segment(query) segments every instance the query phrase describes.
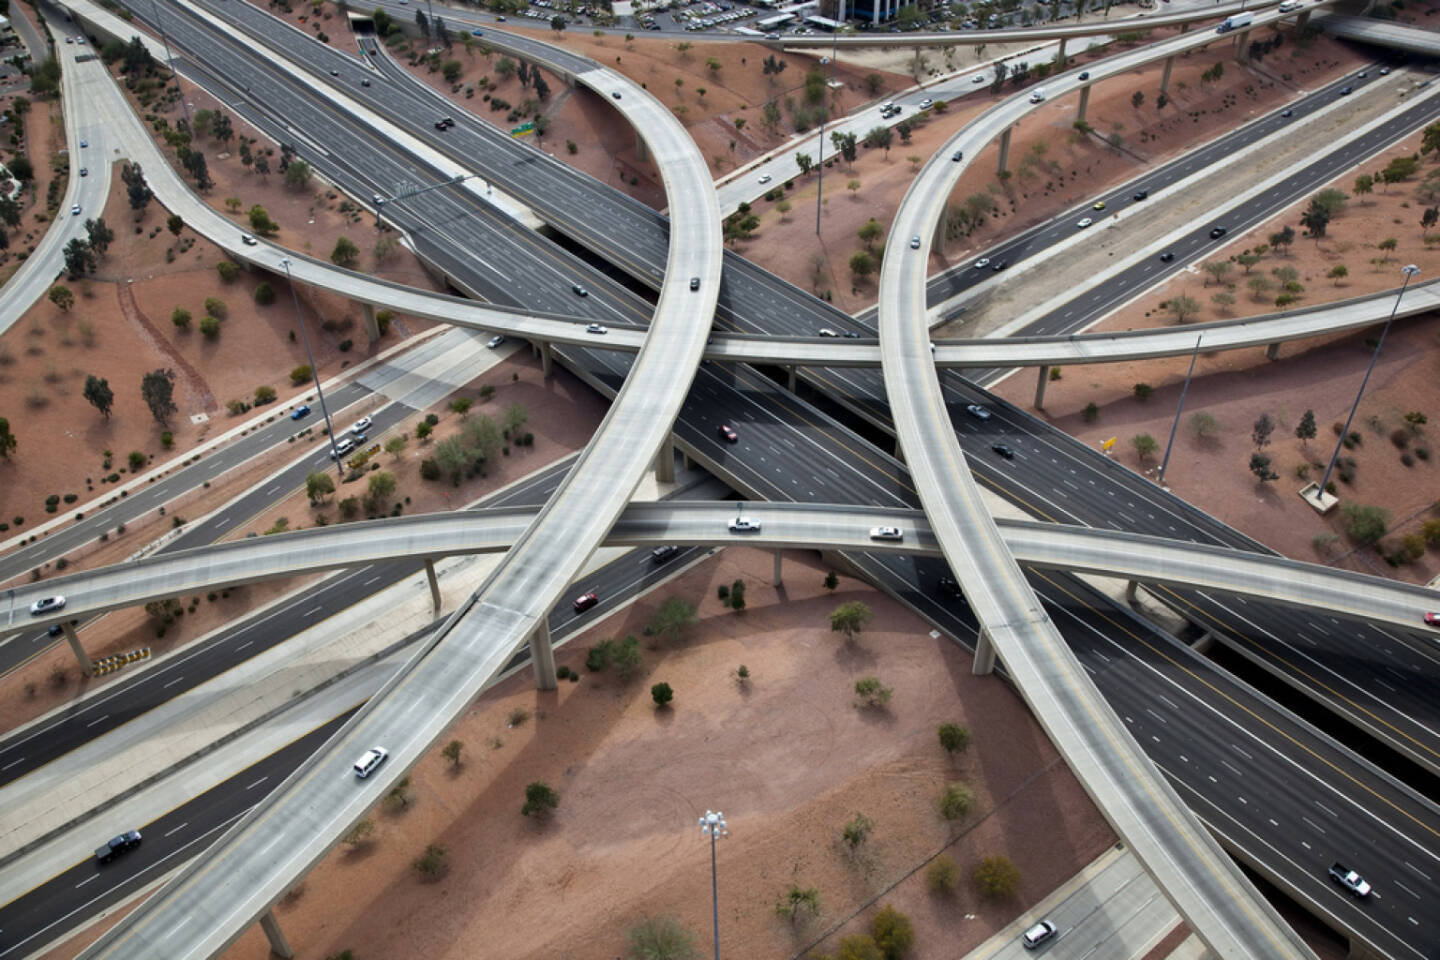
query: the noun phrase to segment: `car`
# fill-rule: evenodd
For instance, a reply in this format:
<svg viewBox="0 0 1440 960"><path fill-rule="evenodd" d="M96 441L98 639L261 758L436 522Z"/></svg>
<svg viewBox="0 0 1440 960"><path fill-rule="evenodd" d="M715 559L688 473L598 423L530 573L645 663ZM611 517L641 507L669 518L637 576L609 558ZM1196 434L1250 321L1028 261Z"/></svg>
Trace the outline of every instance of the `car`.
<svg viewBox="0 0 1440 960"><path fill-rule="evenodd" d="M95 851L95 858L100 863L107 863L119 856L139 846L143 840L140 831L131 830L114 837Z"/></svg>
<svg viewBox="0 0 1440 960"><path fill-rule="evenodd" d="M581 283L576 283L572 285L572 290L577 296L584 297L588 297L588 291Z"/></svg>
<svg viewBox="0 0 1440 960"><path fill-rule="evenodd" d="M768 174L763 174L758 178L758 182L763 185L771 182L772 176Z"/></svg>
<svg viewBox="0 0 1440 960"><path fill-rule="evenodd" d="M1227 234L1228 228L1224 226L1215 226L1209 233L1209 237L1212 239L1217 239L1221 238Z"/></svg>
<svg viewBox="0 0 1440 960"><path fill-rule="evenodd" d="M955 162L959 162L963 160L963 151L958 150L952 153L951 159Z"/></svg>
<svg viewBox="0 0 1440 960"><path fill-rule="evenodd" d="M618 100L622 100L622 95L620 91L612 91L611 95L614 99Z"/></svg>
<svg viewBox="0 0 1440 960"><path fill-rule="evenodd" d="M1371 885L1357 872L1336 861L1328 868L1328 876L1358 898L1368 897L1372 891Z"/></svg>
<svg viewBox="0 0 1440 960"><path fill-rule="evenodd" d="M831 64L831 58L826 56L819 57L818 64L824 66Z"/></svg>
<svg viewBox="0 0 1440 960"><path fill-rule="evenodd" d="M487 348L494 349L500 346L506 342L505 336L501 334L497 334L487 341Z"/></svg>
<svg viewBox="0 0 1440 960"><path fill-rule="evenodd" d="M924 98L918 105L918 109L927 109L933 106L934 102L932 98Z"/></svg>
<svg viewBox="0 0 1440 960"><path fill-rule="evenodd" d="M1426 625L1433 626L1440 626L1440 612L1426 612L1423 617L1423 620Z"/></svg>
<svg viewBox="0 0 1440 960"><path fill-rule="evenodd" d="M1087 71L1082 71L1078 76L1078 80L1082 81L1086 81L1090 79L1090 73Z"/></svg>
<svg viewBox="0 0 1440 960"><path fill-rule="evenodd" d="M976 404L970 404L966 406L966 411L973 417L984 422L992 417L992 412L982 405Z"/></svg>
<svg viewBox="0 0 1440 960"><path fill-rule="evenodd" d="M454 127L455 123L454 119L448 116L445 116L442 121L446 126L448 128Z"/></svg>
<svg viewBox="0 0 1440 960"><path fill-rule="evenodd" d="M497 22L506 22L506 17L502 15L496 17Z"/></svg>
<svg viewBox="0 0 1440 960"><path fill-rule="evenodd" d="M1013 459L1015 454L1013 449L1004 443L996 443L991 445L991 450L1007 460Z"/></svg>
<svg viewBox="0 0 1440 960"><path fill-rule="evenodd" d="M364 779L380 765L388 756L388 752L385 748L376 746L368 750L357 760L353 766L354 773L359 779Z"/></svg>
<svg viewBox="0 0 1440 960"><path fill-rule="evenodd" d="M942 576L937 581L937 588L944 594L953 598L958 598L962 597L962 592L956 580L949 576Z"/></svg>
<svg viewBox="0 0 1440 960"><path fill-rule="evenodd" d="M700 277L694 276L690 278L689 284L690 290L695 291L699 289L700 285Z"/></svg>
<svg viewBox="0 0 1440 960"><path fill-rule="evenodd" d="M82 177L88 177L88 169L83 167L79 171L79 175Z"/></svg>
<svg viewBox="0 0 1440 960"><path fill-rule="evenodd" d="M1339 92L1341 96L1346 96L1353 92L1353 87L1347 86L1342 88Z"/></svg>
<svg viewBox="0 0 1440 960"><path fill-rule="evenodd" d="M986 82L987 79L985 75L981 74L976 74L972 79L972 84L978 84Z"/></svg>
<svg viewBox="0 0 1440 960"><path fill-rule="evenodd" d="M982 257L974 262L973 267L977 269L982 269L990 264L990 259Z"/></svg>
<svg viewBox="0 0 1440 960"><path fill-rule="evenodd" d="M53 595L33 601L29 608L32 615L41 615L58 610L63 609L66 603L66 598L62 595Z"/></svg>
<svg viewBox="0 0 1440 960"><path fill-rule="evenodd" d="M835 330L828 327L823 327L818 330L818 334L820 337L833 338L837 338L841 335Z"/></svg>
<svg viewBox="0 0 1440 960"><path fill-rule="evenodd" d="M761 528L760 522L744 516L738 516L728 521L728 529L732 532L758 532Z"/></svg>
<svg viewBox="0 0 1440 960"><path fill-rule="evenodd" d="M586 332L595 335L604 335L608 333L608 328L602 324L596 323L589 323L586 327Z"/></svg>
<svg viewBox="0 0 1440 960"><path fill-rule="evenodd" d="M674 558L678 553L680 548L675 545L664 545L651 550L651 556L652 562L656 564L663 564Z"/></svg>
<svg viewBox="0 0 1440 960"><path fill-rule="evenodd" d="M1368 78L1368 71L1361 71L1356 75L1357 79L1364 79Z"/></svg>
<svg viewBox="0 0 1440 960"><path fill-rule="evenodd" d="M574 599L573 604L573 608L577 613L585 611L595 606L599 603L598 595L593 591L581 595Z"/></svg>
<svg viewBox="0 0 1440 960"><path fill-rule="evenodd" d="M479 37L485 36L483 30L477 28L471 31L472 36Z"/></svg>
<svg viewBox="0 0 1440 960"><path fill-rule="evenodd" d="M1043 90L1038 88L1033 91L1029 99L1032 104L1037 104L1043 102L1045 98L1045 94Z"/></svg>
<svg viewBox="0 0 1440 960"><path fill-rule="evenodd" d="M78 216L81 212L81 208L79 204L74 204L71 208L71 212L72 216Z"/></svg>
<svg viewBox="0 0 1440 960"><path fill-rule="evenodd" d="M74 40L72 37L67 36L65 39L65 44L73 44Z"/></svg>
<svg viewBox="0 0 1440 960"><path fill-rule="evenodd" d="M1148 199L1148 189L1141 189L1133 195L1132 199L1137 202Z"/></svg>
<svg viewBox="0 0 1440 960"><path fill-rule="evenodd" d="M1171 251L1167 251L1159 254L1159 261L1167 263L1173 261L1175 254Z"/></svg>
<svg viewBox="0 0 1440 960"><path fill-rule="evenodd" d="M50 626L47 630L47 634L49 637L56 638L62 635L64 631L63 624L58 623Z"/></svg>
<svg viewBox="0 0 1440 960"><path fill-rule="evenodd" d="M84 36L77 36L75 39L76 45L84 46L86 42Z"/></svg>
<svg viewBox="0 0 1440 960"><path fill-rule="evenodd" d="M872 540L897 541L903 541L903 532L901 528L893 526L877 526L870 529L869 535Z"/></svg>
<svg viewBox="0 0 1440 960"><path fill-rule="evenodd" d="M249 246L254 246L258 244L258 240L252 235L246 234L242 234L241 237L242 243Z"/></svg>
<svg viewBox="0 0 1440 960"><path fill-rule="evenodd" d="M302 404L291 413L290 418L293 421L297 421L309 415L312 409L307 405Z"/></svg>
<svg viewBox="0 0 1440 960"><path fill-rule="evenodd" d="M1093 222L1092 218L1086 217L1079 220L1076 227L1082 229L1089 227Z"/></svg>
<svg viewBox="0 0 1440 960"><path fill-rule="evenodd" d="M720 424L717 428L717 435L722 439L729 443L734 443L738 442L738 435L735 430L726 424Z"/></svg>
<svg viewBox="0 0 1440 960"><path fill-rule="evenodd" d="M921 245L921 240L920 236L916 235L910 239L910 249L919 249Z"/></svg>
<svg viewBox="0 0 1440 960"><path fill-rule="evenodd" d="M842 333L844 338L851 339L859 339L860 335L857 331L847 330Z"/></svg>
<svg viewBox="0 0 1440 960"><path fill-rule="evenodd" d="M1001 259L994 262L991 267L992 272L998 272L1002 271L1008 267L1008 260Z"/></svg>
<svg viewBox="0 0 1440 960"><path fill-rule="evenodd" d="M366 78L362 78L360 82L362 87L370 87L371 83L370 79Z"/></svg>
<svg viewBox="0 0 1440 960"><path fill-rule="evenodd" d="M369 416L364 416L355 422L350 428L350 432L358 437L364 434L373 424L373 419Z"/></svg>
<svg viewBox="0 0 1440 960"><path fill-rule="evenodd" d="M331 69L329 72L332 77L338 77L340 72L336 69Z"/></svg>
<svg viewBox="0 0 1440 960"><path fill-rule="evenodd" d="M88 148L88 141L85 139L80 139L80 148Z"/></svg>
<svg viewBox="0 0 1440 960"><path fill-rule="evenodd" d="M1281 112L1282 118L1288 118L1292 117L1294 112L1293 109L1287 109Z"/></svg>
<svg viewBox="0 0 1440 960"><path fill-rule="evenodd" d="M1106 202L1102 200L1098 201L1092 205L1092 209L1098 211L1106 209Z"/></svg>
<svg viewBox="0 0 1440 960"><path fill-rule="evenodd" d="M1379 70L1379 74L1383 76L1388 75L1391 69L1387 67L1383 67Z"/></svg>
<svg viewBox="0 0 1440 960"><path fill-rule="evenodd" d="M1021 941L1024 948L1032 950L1056 936L1056 926L1047 920L1041 920L1026 929L1022 935Z"/></svg>
<svg viewBox="0 0 1440 960"><path fill-rule="evenodd" d="M331 459L337 459L344 456L354 450L356 445L356 439L347 436L335 441L329 455Z"/></svg>

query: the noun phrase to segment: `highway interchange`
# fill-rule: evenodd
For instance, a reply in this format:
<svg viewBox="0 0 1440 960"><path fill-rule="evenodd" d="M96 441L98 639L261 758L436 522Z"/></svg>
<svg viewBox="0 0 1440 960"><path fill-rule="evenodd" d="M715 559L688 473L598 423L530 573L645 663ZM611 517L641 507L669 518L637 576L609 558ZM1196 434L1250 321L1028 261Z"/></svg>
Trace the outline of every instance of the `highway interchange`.
<svg viewBox="0 0 1440 960"><path fill-rule="evenodd" d="M749 385L752 386L752 390L755 389L755 383L754 385L753 383ZM613 373L613 368L611 368L611 373ZM739 371L737 371L737 376L739 376ZM712 442L710 446L714 446ZM729 272L729 269L727 269L727 272Z"/></svg>

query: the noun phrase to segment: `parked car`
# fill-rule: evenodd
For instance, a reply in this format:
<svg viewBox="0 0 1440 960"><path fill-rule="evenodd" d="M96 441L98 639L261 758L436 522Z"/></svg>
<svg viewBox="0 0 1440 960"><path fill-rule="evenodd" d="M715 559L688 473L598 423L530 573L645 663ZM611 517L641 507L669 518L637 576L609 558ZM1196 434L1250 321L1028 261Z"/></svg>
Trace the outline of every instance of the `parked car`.
<svg viewBox="0 0 1440 960"><path fill-rule="evenodd" d="M576 612L583 612L597 605L599 601L598 595L592 591L581 595L573 600L573 607Z"/></svg>
<svg viewBox="0 0 1440 960"><path fill-rule="evenodd" d="M363 435L373 424L373 418L367 415L356 421L351 427L351 433L358 437Z"/></svg>
<svg viewBox="0 0 1440 960"><path fill-rule="evenodd" d="M722 424L717 427L717 433L719 437L729 443L736 443L738 440L738 434L728 425Z"/></svg>
<svg viewBox="0 0 1440 960"><path fill-rule="evenodd" d="M976 404L970 404L966 406L967 412L973 417L982 421L990 420L992 413L986 407Z"/></svg>
<svg viewBox="0 0 1440 960"><path fill-rule="evenodd" d="M293 421L297 421L309 415L311 408L307 405L302 404L293 411L289 418Z"/></svg>
<svg viewBox="0 0 1440 960"><path fill-rule="evenodd" d="M352 767L358 778L364 779L388 757L388 751L382 747L374 747L362 754Z"/></svg>
<svg viewBox="0 0 1440 960"><path fill-rule="evenodd" d="M95 851L95 858L100 863L107 863L119 856L139 846L143 840L140 831L131 830L114 837Z"/></svg>
<svg viewBox="0 0 1440 960"><path fill-rule="evenodd" d="M66 604L66 598L61 595L54 595L36 600L30 606L31 615L41 615L62 609Z"/></svg>
<svg viewBox="0 0 1440 960"><path fill-rule="evenodd" d="M991 450L1009 461L1014 458L1015 454L1013 449L1004 443L996 443L991 446Z"/></svg>
<svg viewBox="0 0 1440 960"><path fill-rule="evenodd" d="M651 555L652 561L656 564L663 564L674 558L678 553L680 548L675 545L663 545L652 550Z"/></svg>
<svg viewBox="0 0 1440 960"><path fill-rule="evenodd" d="M760 522L744 516L739 516L728 521L728 529L732 532L758 532L761 528Z"/></svg>
<svg viewBox="0 0 1440 960"><path fill-rule="evenodd" d="M869 535L872 540L893 541L903 541L903 532L900 527L890 526L877 526L870 529Z"/></svg>

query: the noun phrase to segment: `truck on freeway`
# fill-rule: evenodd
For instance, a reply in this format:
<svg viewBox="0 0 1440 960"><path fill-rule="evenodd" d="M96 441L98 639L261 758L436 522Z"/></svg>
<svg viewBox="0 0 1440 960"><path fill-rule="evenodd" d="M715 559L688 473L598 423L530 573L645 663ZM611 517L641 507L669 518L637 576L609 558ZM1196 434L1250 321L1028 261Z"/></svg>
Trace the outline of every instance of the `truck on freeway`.
<svg viewBox="0 0 1440 960"><path fill-rule="evenodd" d="M1253 14L1249 12L1244 12L1229 16L1217 27L1216 32L1222 34L1226 32L1250 25L1253 21Z"/></svg>
<svg viewBox="0 0 1440 960"><path fill-rule="evenodd" d="M1355 896L1363 898L1369 895L1372 889L1371 885L1366 881L1355 871L1336 861L1329 868L1329 876Z"/></svg>

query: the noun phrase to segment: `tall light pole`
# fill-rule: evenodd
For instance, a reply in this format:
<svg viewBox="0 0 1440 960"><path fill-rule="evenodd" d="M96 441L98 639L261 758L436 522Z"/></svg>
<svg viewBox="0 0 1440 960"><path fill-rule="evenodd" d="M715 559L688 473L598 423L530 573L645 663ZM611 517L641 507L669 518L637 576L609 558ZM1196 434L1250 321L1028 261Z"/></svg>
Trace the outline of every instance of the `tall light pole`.
<svg viewBox="0 0 1440 960"><path fill-rule="evenodd" d="M332 457L335 461L338 473L342 480L344 476L344 466L336 445L333 427L325 401L317 368L308 338L290 268L291 262L288 257L281 259L280 263L284 268L291 291L297 322L306 351L328 435Z"/></svg>
<svg viewBox="0 0 1440 960"><path fill-rule="evenodd" d="M1196 362L1203 334L1199 334L1196 343L1179 399L1175 416L1167 443L1166 450L1157 477L1157 483L1163 486L1165 473L1167 469L1186 395Z"/></svg>
<svg viewBox="0 0 1440 960"><path fill-rule="evenodd" d="M1397 312L1401 300L1411 278L1421 272L1416 265L1410 264L1402 268L1405 278L1394 305L1372 354L1370 362L1359 388L1348 417L1340 434L1334 451L1315 495L1317 501L1323 503L1329 480L1338 458L1341 447L1349 433L1353 418L1384 343L1386 335Z"/></svg>
<svg viewBox="0 0 1440 960"><path fill-rule="evenodd" d="M161 33L163 43L166 53L167 66L172 70L186 125L186 130L193 135L188 109L179 76L178 69L174 66L173 59L168 42L168 36L165 30L159 11L157 0L152 0L152 9L154 13L157 26Z"/></svg>
<svg viewBox="0 0 1440 960"><path fill-rule="evenodd" d="M714 940L714 959L719 960L720 954L720 944L718 918L718 877L715 844L717 837L728 837L728 828L721 811L708 811L699 820L702 836L708 836L710 840L712 867L712 905Z"/></svg>

